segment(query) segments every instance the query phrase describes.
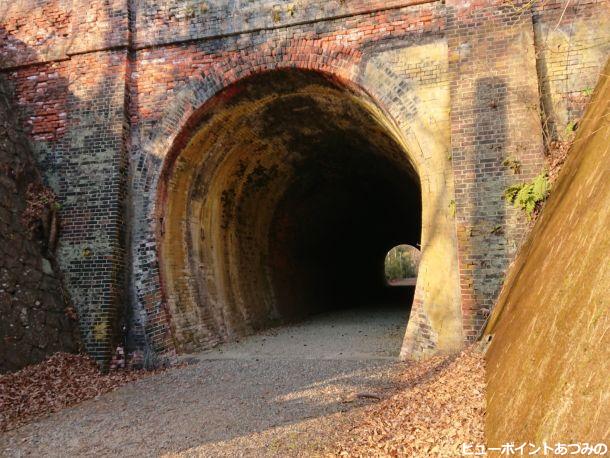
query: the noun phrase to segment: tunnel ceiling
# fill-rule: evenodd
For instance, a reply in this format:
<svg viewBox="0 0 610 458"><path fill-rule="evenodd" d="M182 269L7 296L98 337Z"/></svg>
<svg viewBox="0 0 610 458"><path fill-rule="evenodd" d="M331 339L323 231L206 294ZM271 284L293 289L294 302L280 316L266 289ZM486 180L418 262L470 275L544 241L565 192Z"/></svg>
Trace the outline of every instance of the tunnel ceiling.
<svg viewBox="0 0 610 458"><path fill-rule="evenodd" d="M383 263L386 252L398 243L418 244L421 231L421 195L417 175L403 150L364 103L365 98L316 73L284 71L259 75L226 90L200 112L198 125L186 134L190 140L177 151L177 158L167 175L169 179L163 203L162 268L166 293L174 308L174 323L178 344L197 346L207 340L225 340L281 320L297 318L316 311L352 305L355 300L374 300L383 290Z"/></svg>

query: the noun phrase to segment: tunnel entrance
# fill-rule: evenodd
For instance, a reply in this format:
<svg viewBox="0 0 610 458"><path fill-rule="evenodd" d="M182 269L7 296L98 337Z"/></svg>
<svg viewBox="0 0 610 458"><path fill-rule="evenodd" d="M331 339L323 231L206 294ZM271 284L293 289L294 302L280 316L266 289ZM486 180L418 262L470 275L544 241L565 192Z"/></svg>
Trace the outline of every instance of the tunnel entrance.
<svg viewBox="0 0 610 458"><path fill-rule="evenodd" d="M392 127L365 95L321 74L294 70L272 72L253 76L228 88L204 106L183 134L162 180L160 229L162 277L178 347L186 351L224 341L282 322L300 319L318 312L399 302L408 310L413 290L401 292L387 285L383 266L387 252L398 243L420 244L422 225L421 191L418 176L407 154L392 133Z"/></svg>

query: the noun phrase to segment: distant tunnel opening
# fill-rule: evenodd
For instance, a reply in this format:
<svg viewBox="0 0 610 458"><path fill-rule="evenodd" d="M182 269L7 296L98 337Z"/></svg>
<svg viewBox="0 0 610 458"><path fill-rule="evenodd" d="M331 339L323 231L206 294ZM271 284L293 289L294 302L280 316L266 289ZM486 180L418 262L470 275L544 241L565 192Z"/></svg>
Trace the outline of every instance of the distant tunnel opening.
<svg viewBox="0 0 610 458"><path fill-rule="evenodd" d="M384 266L385 278L388 285L393 286L398 286L410 284L414 285L418 275L419 265L421 257L421 251L412 245L405 244L401 244L394 247L386 254Z"/></svg>
<svg viewBox="0 0 610 458"><path fill-rule="evenodd" d="M204 106L176 152L176 159L166 172L161 233L161 266L165 292L172 312L174 331L178 346L186 350L229 339L275 324L334 309L399 302L408 310L413 290L388 287L383 266L388 250L401 243L419 245L421 233L421 191L418 176L403 147L398 143L380 114L359 94L318 73L293 71L278 71L249 78L228 89Z"/></svg>

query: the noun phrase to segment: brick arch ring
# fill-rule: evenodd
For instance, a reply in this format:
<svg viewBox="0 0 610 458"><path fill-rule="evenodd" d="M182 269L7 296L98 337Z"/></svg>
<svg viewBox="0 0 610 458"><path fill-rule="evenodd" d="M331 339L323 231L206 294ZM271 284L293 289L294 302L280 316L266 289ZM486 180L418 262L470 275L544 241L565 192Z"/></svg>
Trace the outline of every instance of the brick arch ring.
<svg viewBox="0 0 610 458"><path fill-rule="evenodd" d="M259 81L281 72L310 74L319 90L309 94L318 99L328 97L330 101L341 92L360 107L400 149L421 183L421 234L422 258L415 298L401 352L403 358L419 357L428 353L453 351L462 345L463 335L459 291L455 229L449 205L453 197L452 173L446 164L447 142L426 138L429 130L420 119L405 115L398 100L409 96L397 79L392 87L380 87L363 71L362 56L347 53L327 62L291 62L269 55L263 63L231 69L232 62L214 67L206 75L191 82L180 91L151 134L140 146L133 177L134 213L135 221L132 233L133 276L135 281L133 326L136 336L157 353L163 354L209 347L221 341L262 326L259 310L244 310L243 303L249 299L245 290L259 290L268 279L258 278L242 288L231 283L231 276L237 276L242 267L225 260L211 270L201 265L223 255L193 240L192 205L193 186L205 187L206 177L191 172L202 165L196 159L195 149L188 150L190 144L214 141L213 131L201 127L213 123L212 114L239 124L239 118L248 114L248 109L261 111L261 104L255 101L224 117L218 113L240 95L242 84L256 77ZM198 219L209 220L219 216L210 209L210 203L196 201ZM253 297L268 305L262 307L269 312L273 292ZM213 283L199 284L195 279L203 275L213 278ZM426 116L426 106L419 106L421 119ZM222 311L223 303L228 301L233 305ZM200 304L202 295L207 295L204 308ZM240 62L248 62L247 56L241 56ZM190 249L199 253L195 260ZM222 161L217 159L214 166L218 167ZM219 270L229 272L219 276Z"/></svg>

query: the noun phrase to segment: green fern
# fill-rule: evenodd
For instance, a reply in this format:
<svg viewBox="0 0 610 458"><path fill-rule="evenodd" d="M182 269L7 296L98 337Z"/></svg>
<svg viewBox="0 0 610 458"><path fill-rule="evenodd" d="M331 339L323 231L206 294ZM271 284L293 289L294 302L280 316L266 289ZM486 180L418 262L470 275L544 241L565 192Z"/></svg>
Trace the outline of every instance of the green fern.
<svg viewBox="0 0 610 458"><path fill-rule="evenodd" d="M504 192L504 197L506 201L521 209L531 218L538 204L544 201L549 194L550 186L547 173L543 172L536 177L529 183L514 184L508 187Z"/></svg>
<svg viewBox="0 0 610 458"><path fill-rule="evenodd" d="M504 192L504 199L510 203L514 203L515 199L517 195L524 185L523 183L519 184L514 184L508 187Z"/></svg>
<svg viewBox="0 0 610 458"><path fill-rule="evenodd" d="M566 134L569 134L574 132L577 130L578 124L576 121L571 121L567 123L565 130Z"/></svg>
<svg viewBox="0 0 610 458"><path fill-rule="evenodd" d="M519 174L521 171L521 162L517 159L513 157L509 157L504 160L502 164L506 167L510 168L515 174Z"/></svg>

